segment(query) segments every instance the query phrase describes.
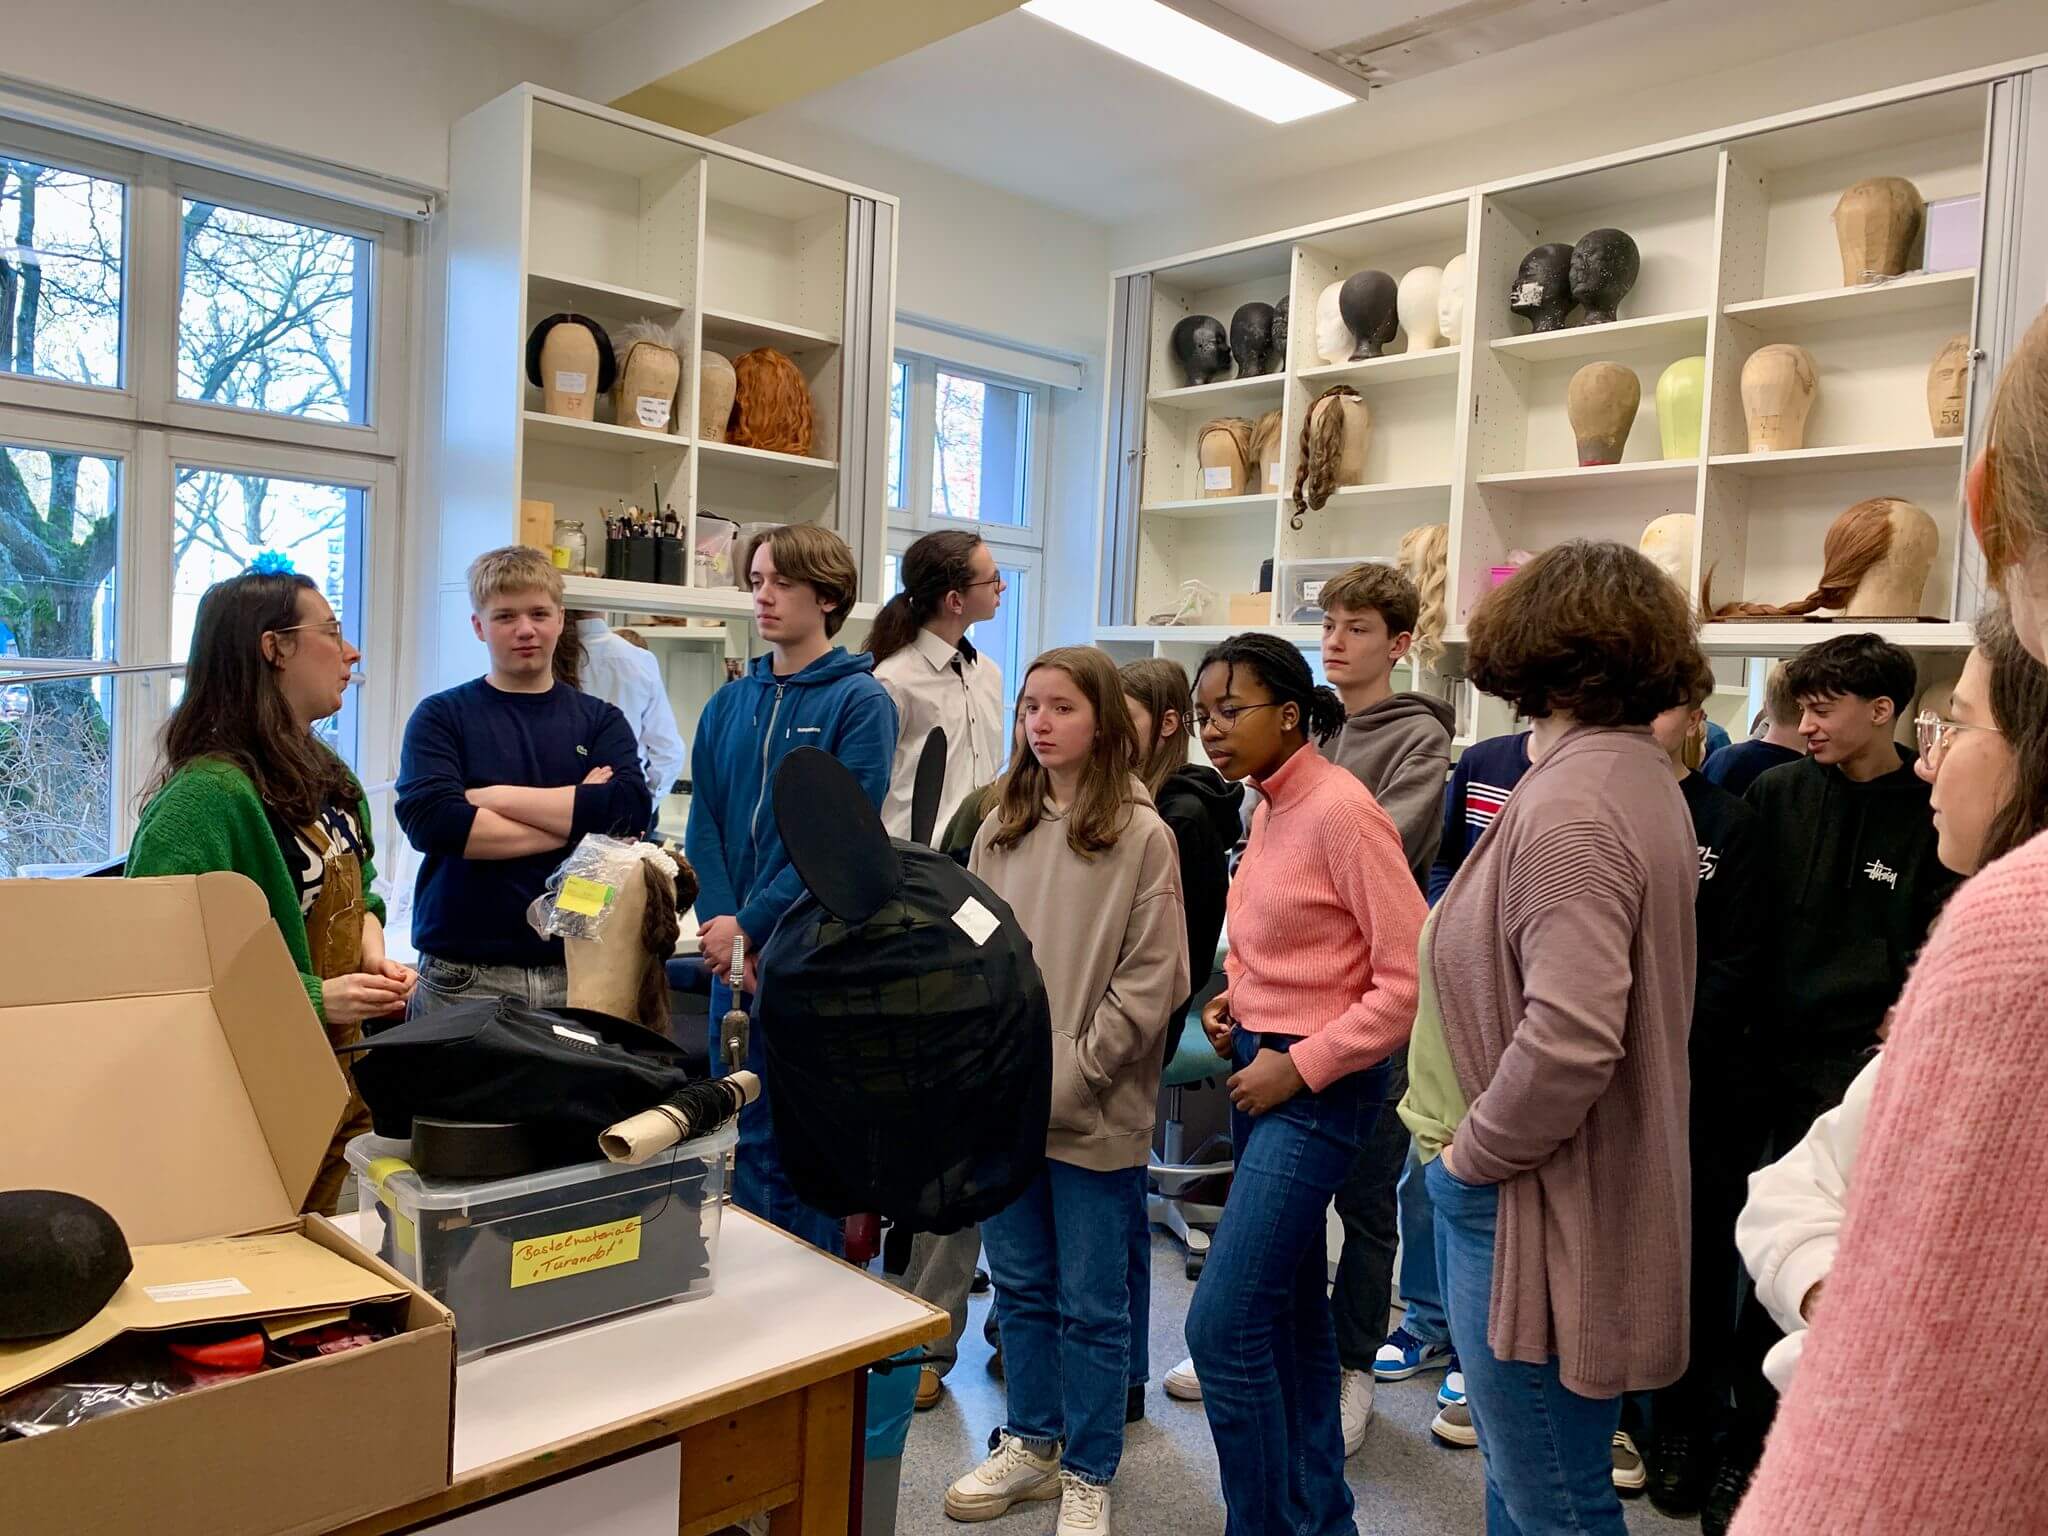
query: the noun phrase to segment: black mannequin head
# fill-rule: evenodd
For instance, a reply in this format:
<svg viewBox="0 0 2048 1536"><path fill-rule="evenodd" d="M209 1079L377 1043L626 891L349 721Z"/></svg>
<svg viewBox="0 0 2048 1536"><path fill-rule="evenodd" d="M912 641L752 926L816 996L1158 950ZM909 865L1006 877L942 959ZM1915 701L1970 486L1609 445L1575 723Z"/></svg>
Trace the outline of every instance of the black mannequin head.
<svg viewBox="0 0 2048 1536"><path fill-rule="evenodd" d="M1240 306L1235 312L1230 323L1229 340L1239 377L1249 377L1274 371L1279 366L1274 356L1273 336L1275 312L1273 306L1254 300Z"/></svg>
<svg viewBox="0 0 2048 1536"><path fill-rule="evenodd" d="M1271 350L1272 365L1276 370L1284 367L1287 351L1290 297L1284 295L1274 307Z"/></svg>
<svg viewBox="0 0 2048 1536"><path fill-rule="evenodd" d="M1183 317L1174 327L1170 339L1173 352L1182 365L1190 385L1206 384L1224 376L1232 365L1229 337L1220 321L1205 315Z"/></svg>
<svg viewBox="0 0 2048 1536"><path fill-rule="evenodd" d="M1510 296L1510 308L1515 313L1529 319L1535 333L1563 329L1573 304L1569 281L1573 247L1560 243L1549 243L1534 248L1526 254L1519 266Z"/></svg>
<svg viewBox="0 0 2048 1536"><path fill-rule="evenodd" d="M1640 271L1639 250L1631 237L1618 229L1602 228L1587 232L1572 249L1568 277L1572 299L1584 308L1581 325L1612 323L1617 317L1619 303L1634 286Z"/></svg>
<svg viewBox="0 0 2048 1536"><path fill-rule="evenodd" d="M1339 293L1339 310L1345 324L1358 342L1352 360L1381 357L1385 345L1393 339L1398 329L1397 295L1399 285L1389 273L1369 268L1346 279Z"/></svg>

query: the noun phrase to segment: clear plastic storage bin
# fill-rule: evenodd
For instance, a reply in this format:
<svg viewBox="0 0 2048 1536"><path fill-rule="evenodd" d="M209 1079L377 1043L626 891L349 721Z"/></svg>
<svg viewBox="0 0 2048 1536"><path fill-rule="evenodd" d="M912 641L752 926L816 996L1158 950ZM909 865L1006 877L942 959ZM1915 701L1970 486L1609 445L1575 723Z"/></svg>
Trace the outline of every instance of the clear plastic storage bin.
<svg viewBox="0 0 2048 1536"><path fill-rule="evenodd" d="M1279 560L1277 577L1279 622L1283 624L1319 624L1324 616L1319 594L1327 581L1362 563L1398 564L1393 556L1363 555L1340 558Z"/></svg>
<svg viewBox="0 0 2048 1536"><path fill-rule="evenodd" d="M679 1146L636 1168L599 1161L513 1178L465 1181L424 1178L408 1164L409 1143L366 1135L350 1141L345 1154L356 1172L364 1243L455 1313L458 1359L635 1309L707 1295L713 1288L728 1153L737 1142L736 1123Z"/></svg>

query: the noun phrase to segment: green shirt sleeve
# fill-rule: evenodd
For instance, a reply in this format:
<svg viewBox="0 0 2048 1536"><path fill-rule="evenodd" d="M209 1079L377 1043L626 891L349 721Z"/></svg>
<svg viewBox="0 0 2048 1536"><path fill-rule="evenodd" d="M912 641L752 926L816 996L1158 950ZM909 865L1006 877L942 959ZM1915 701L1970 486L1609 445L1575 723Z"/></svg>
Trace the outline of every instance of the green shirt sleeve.
<svg viewBox="0 0 2048 1536"><path fill-rule="evenodd" d="M1431 937L1439 908L1433 908L1421 931L1418 1006L1410 1041L1407 1067L1409 1086L1397 1109L1401 1119L1414 1136L1422 1162L1434 1161L1452 1139L1468 1108L1446 1043L1431 961Z"/></svg>

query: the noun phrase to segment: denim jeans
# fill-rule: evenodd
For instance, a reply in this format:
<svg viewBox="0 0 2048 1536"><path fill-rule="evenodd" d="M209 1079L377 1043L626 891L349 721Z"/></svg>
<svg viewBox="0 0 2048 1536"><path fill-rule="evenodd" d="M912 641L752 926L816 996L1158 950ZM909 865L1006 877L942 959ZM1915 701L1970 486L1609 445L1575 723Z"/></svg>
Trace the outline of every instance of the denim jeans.
<svg viewBox="0 0 2048 1536"><path fill-rule="evenodd" d="M1563 1386L1555 1357L1539 1365L1496 1358L1487 1343L1499 1198L1498 1187L1466 1184L1448 1173L1439 1157L1424 1174L1434 1201L1436 1240L1452 1338L1464 1373L1468 1405L1483 1455L1486 1492L1486 1536L1627 1536L1623 1513L1612 1482L1612 1437L1620 1422L1621 1398L1586 1398Z"/></svg>
<svg viewBox="0 0 2048 1536"><path fill-rule="evenodd" d="M1355 1531L1353 1499L1345 1480L1336 1345L1327 1292L1326 1210L1355 1158L1384 1096L1389 1066L1383 1063L1315 1092L1303 1091L1263 1116L1236 1118L1243 1127L1231 1189L1189 1312L1186 1336L1203 1389L1203 1403L1217 1451L1229 1536L1343 1536ZM1233 1046L1233 1065L1241 1070L1258 1050L1258 1037L1241 1030Z"/></svg>
<svg viewBox="0 0 2048 1536"><path fill-rule="evenodd" d="M1087 1482L1108 1484L1121 1458L1130 1338L1128 1275L1131 1208L1145 1175L1138 1167L1102 1173L1049 1159L1033 1182L1006 1210L982 1223L983 1242L1002 1305L999 1316L1010 1434L1040 1447L1064 1441L1063 1466Z"/></svg>
<svg viewBox="0 0 2048 1536"><path fill-rule="evenodd" d="M445 959L422 952L418 957L419 983L407 1005L407 1019L418 1018L469 998L493 996L514 998L536 1007L555 1009L566 1005L566 968L562 966L532 968L508 965L469 964Z"/></svg>
<svg viewBox="0 0 2048 1536"><path fill-rule="evenodd" d="M1149 1334L1151 1311L1151 1227L1147 1198L1147 1175L1140 1169L1136 1184L1134 1213L1127 1267L1130 1321L1130 1345L1128 1367L1128 1385L1143 1386L1149 1379Z"/></svg>
<svg viewBox="0 0 2048 1536"><path fill-rule="evenodd" d="M801 1202L788 1182L773 1132L764 1038L754 998L748 998L748 1007L755 1019L749 1031L746 1067L761 1077L762 1088L757 1101L741 1110L733 1183L734 1205L835 1256L844 1254L844 1223ZM720 1043L720 1021L732 1005L733 993L724 981L712 981L709 1020L710 1064L712 1076L726 1075Z"/></svg>
<svg viewBox="0 0 2048 1536"><path fill-rule="evenodd" d="M1406 1163L1397 1186L1397 1206L1401 1237L1400 1288L1406 1308L1402 1325L1416 1339L1437 1345L1451 1340L1445 1309L1435 1233L1435 1215L1423 1164L1411 1138Z"/></svg>
<svg viewBox="0 0 2048 1536"><path fill-rule="evenodd" d="M1344 1235L1330 1297L1340 1365L1347 1370L1370 1371L1387 1332L1398 1233L1397 1189L1413 1140L1394 1108L1406 1090L1406 1048L1391 1054L1384 1096L1372 1126L1334 1200Z"/></svg>

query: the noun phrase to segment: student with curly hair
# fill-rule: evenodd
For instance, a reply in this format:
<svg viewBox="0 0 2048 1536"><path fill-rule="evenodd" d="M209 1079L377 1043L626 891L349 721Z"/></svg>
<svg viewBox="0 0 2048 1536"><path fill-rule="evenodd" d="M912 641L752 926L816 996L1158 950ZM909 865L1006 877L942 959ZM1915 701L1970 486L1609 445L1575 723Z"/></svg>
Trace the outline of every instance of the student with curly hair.
<svg viewBox="0 0 2048 1536"><path fill-rule="evenodd" d="M1424 1156L1450 1332L1463 1369L1469 1419L1484 1453L1488 1536L1573 1532L1624 1536L1611 1459L1624 1393L1667 1385L1685 1368L1689 1208L1687 1043L1694 991L1696 848L1690 815L1650 721L1684 699L1704 666L1684 596L1649 560L1618 544L1575 540L1550 548L1481 602L1469 622L1468 677L1531 720L1530 769L1436 906L1422 935L1421 994L1401 1111Z"/></svg>

